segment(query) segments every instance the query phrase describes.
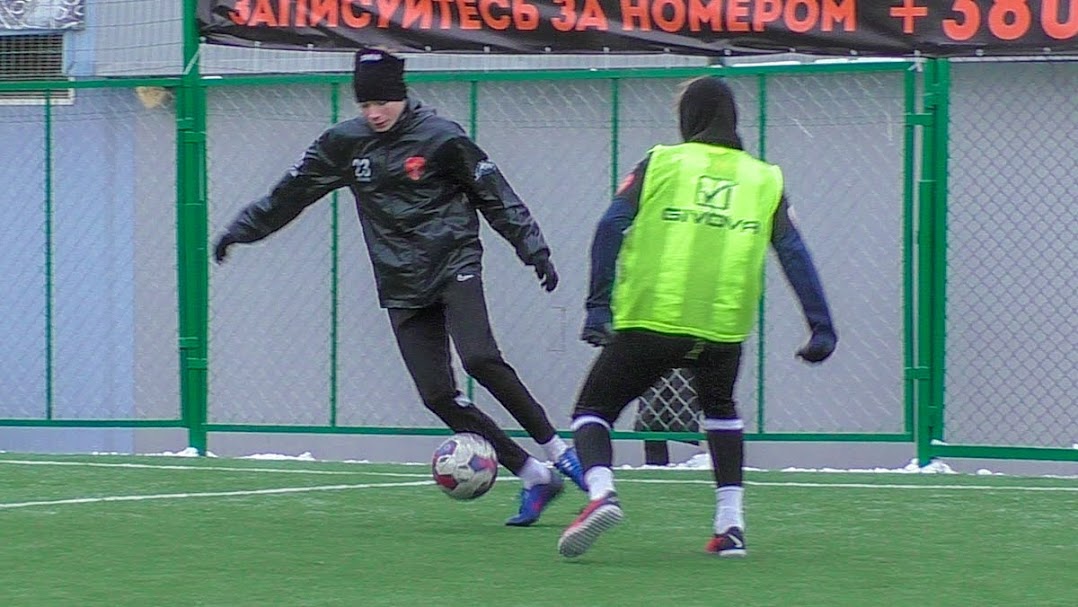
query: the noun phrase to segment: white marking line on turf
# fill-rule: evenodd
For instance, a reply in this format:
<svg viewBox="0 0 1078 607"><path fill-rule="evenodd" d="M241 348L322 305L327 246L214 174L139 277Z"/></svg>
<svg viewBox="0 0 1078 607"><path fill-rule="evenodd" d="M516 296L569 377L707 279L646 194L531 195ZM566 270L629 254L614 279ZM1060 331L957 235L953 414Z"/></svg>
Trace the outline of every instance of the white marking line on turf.
<svg viewBox="0 0 1078 607"><path fill-rule="evenodd" d="M143 501L193 498L288 494L323 491L334 491L358 489L404 487L431 485L434 481L410 481L412 482L329 485L306 487L292 487L268 489L216 492L161 494L114 496L8 503L0 503L0 510L40 506L47 506L109 502Z"/></svg>
<svg viewBox="0 0 1078 607"><path fill-rule="evenodd" d="M115 463L39 460L8 460L0 459L0 464L65 466L88 467L208 471L245 472L328 475L363 475L410 478L430 478L428 473L405 473L364 471L359 469L350 471L342 470L327 470L208 466L162 465L129 463ZM859 483L822 483L767 481L745 481L744 485L757 486L778 486L810 488L901 489L972 490L1005 491L1064 492L1078 492L1078 487L1027 486L955 485L885 484ZM691 479L644 479L618 478L616 482L667 484L714 484L713 480ZM517 480L510 477L502 477L511 480Z"/></svg>
<svg viewBox="0 0 1078 607"><path fill-rule="evenodd" d="M71 461L29 460L0 460L0 464L62 466L140 469L182 470L199 471L203 470L214 471L241 472L266 472L290 474L335 475L365 475L414 478L428 478L430 474L381 472L358 470L349 471L343 470L322 470L242 467L165 465L126 463L81 462Z"/></svg>
<svg viewBox="0 0 1078 607"><path fill-rule="evenodd" d="M744 485L772 487L829 488L875 489L919 489L954 490L1011 491L1057 492L1078 492L1078 487L1052 487L1021 486L959 485L884 484L860 483L820 483L798 482L744 481ZM617 482L669 484L707 484L714 485L714 481L708 480L687 479L681 480L649 479L617 479Z"/></svg>

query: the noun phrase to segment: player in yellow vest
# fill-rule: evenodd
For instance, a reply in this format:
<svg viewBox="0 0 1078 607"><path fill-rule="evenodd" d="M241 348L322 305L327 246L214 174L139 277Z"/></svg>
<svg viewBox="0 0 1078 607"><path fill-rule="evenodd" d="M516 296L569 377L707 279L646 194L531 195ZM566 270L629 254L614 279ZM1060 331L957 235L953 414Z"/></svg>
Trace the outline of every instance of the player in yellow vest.
<svg viewBox="0 0 1078 607"><path fill-rule="evenodd" d="M559 538L559 553L569 558L585 553L602 533L621 522L623 514L613 483L610 429L624 408L671 368L688 368L693 370L717 487L714 533L705 550L723 556L743 556L746 550L742 504L743 427L733 397L743 342L751 333L761 291L766 250L770 244L801 304L812 337L797 355L809 363L820 363L832 354L838 341L821 284L807 249L789 215L781 170L744 152L737 131L737 115L732 90L719 78L705 77L689 82L678 99L682 145L655 146L623 183L597 228L592 247L592 269L583 340L603 348L583 385L573 415L574 441L584 468L590 503Z"/></svg>

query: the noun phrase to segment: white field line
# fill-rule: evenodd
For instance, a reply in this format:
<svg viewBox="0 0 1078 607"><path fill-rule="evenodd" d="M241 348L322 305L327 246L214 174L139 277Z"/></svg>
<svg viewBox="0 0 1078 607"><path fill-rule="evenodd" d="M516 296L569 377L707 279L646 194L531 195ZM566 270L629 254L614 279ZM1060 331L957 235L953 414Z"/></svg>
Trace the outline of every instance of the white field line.
<svg viewBox="0 0 1078 607"><path fill-rule="evenodd" d="M945 490L1016 491L1049 492L1078 492L1078 487L999 486L981 485L941 485L895 484L849 483L773 482L769 481L744 481L744 485L755 486L813 488L888 489ZM682 480L648 479L618 479L617 482L643 483L661 483L705 484L714 485L714 481L690 479Z"/></svg>
<svg viewBox="0 0 1078 607"><path fill-rule="evenodd" d="M40 506L50 506L107 502L128 502L196 498L223 497L262 495L290 494L323 491L334 491L376 488L407 487L429 485L434 481L410 481L412 482L329 485L306 487L291 487L268 489L213 492L111 496L8 503L0 503L0 510Z"/></svg>
<svg viewBox="0 0 1078 607"><path fill-rule="evenodd" d="M250 472L267 473L329 475L363 475L410 478L430 478L428 473L405 473L362 471L294 469L212 466L158 465L150 464L89 462L37 460L0 460L0 464L61 466L202 471ZM940 490L1022 491L1043 492L1078 492L1078 487L982 485L908 484L837 483L786 482L778 481L745 481L744 485L755 486L813 488L892 489ZM711 479L645 479L617 478L618 483L671 484L715 484Z"/></svg>
<svg viewBox="0 0 1078 607"><path fill-rule="evenodd" d="M141 469L152 469L198 471L202 470L236 472L258 472L294 474L329 475L346 475L350 476L363 475L417 478L428 478L430 474L362 471L297 469L209 466L163 465L128 463L115 463L35 460L6 460L0 459L0 464L86 467Z"/></svg>

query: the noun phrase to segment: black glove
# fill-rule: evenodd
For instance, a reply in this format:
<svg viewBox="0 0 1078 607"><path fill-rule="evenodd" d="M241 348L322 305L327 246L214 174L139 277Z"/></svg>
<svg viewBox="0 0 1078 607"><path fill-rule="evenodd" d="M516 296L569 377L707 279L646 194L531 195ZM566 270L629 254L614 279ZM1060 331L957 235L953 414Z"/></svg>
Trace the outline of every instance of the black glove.
<svg viewBox="0 0 1078 607"><path fill-rule="evenodd" d="M595 307L588 308L584 327L580 336L581 340L586 342L595 347L602 347L608 345L613 337L612 322L612 314L610 308L606 307Z"/></svg>
<svg viewBox="0 0 1078 607"><path fill-rule="evenodd" d="M808 362L813 364L822 362L828 358L834 351L837 344L837 336L832 329L818 329L813 331L808 343L797 352L796 356Z"/></svg>
<svg viewBox="0 0 1078 607"><path fill-rule="evenodd" d="M227 257L227 250L230 246L239 242L231 233L226 232L218 236L214 244L214 249L213 253L215 262L218 264L222 263Z"/></svg>
<svg viewBox="0 0 1078 607"><path fill-rule="evenodd" d="M556 287L558 283L558 275L553 264L550 260L548 255L539 254L533 261L531 265L533 266L536 274L540 281L543 288L548 292L552 292Z"/></svg>

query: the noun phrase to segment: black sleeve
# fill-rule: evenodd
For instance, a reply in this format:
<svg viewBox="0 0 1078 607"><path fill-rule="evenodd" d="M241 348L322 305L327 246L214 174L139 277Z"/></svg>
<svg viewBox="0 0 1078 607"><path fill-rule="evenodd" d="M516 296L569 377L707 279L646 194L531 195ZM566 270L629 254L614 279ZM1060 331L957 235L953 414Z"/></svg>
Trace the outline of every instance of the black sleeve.
<svg viewBox="0 0 1078 607"><path fill-rule="evenodd" d="M787 279L799 300L807 323L811 331L835 332L825 294L813 260L794 222L790 216L788 199L784 194L774 216L771 242Z"/></svg>
<svg viewBox="0 0 1078 607"><path fill-rule="evenodd" d="M282 228L294 219L306 208L333 190L346 185L348 168L335 148L331 131L326 131L306 150L301 160L280 179L267 195L246 206L229 226L228 231L240 242L252 242L260 240Z"/></svg>
<svg viewBox="0 0 1078 607"><path fill-rule="evenodd" d="M495 231L513 246L519 259L530 266L544 256L550 257L550 250L538 224L527 207L510 185L498 168L472 140L465 136L460 136L449 141L438 150L439 160L446 164L454 180L461 185L471 202Z"/></svg>

